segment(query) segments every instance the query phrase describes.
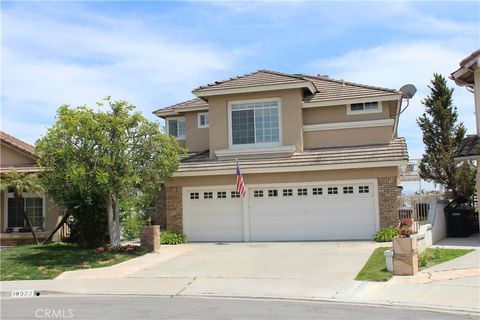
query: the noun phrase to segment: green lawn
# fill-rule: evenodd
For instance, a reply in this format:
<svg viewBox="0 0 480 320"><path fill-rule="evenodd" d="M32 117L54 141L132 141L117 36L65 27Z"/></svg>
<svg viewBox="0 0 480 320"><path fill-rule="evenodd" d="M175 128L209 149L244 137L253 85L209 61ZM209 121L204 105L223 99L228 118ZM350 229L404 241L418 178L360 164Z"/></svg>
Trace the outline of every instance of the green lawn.
<svg viewBox="0 0 480 320"><path fill-rule="evenodd" d="M392 277L391 273L387 271L385 258L384 255L384 251L388 250L393 248L381 247L374 250L369 259L361 270L358 274L355 280L364 281L388 281Z"/></svg>
<svg viewBox="0 0 480 320"><path fill-rule="evenodd" d="M451 260L469 253L473 251L468 249L454 249L432 248L427 248L420 254L419 259L419 269L423 269L428 268L441 263Z"/></svg>
<svg viewBox="0 0 480 320"><path fill-rule="evenodd" d="M144 254L144 251L126 252L109 252L95 253L93 249L84 249L74 244L55 243L47 245L35 245L19 246L0 250L0 280L26 280L51 279L66 271L110 266Z"/></svg>
<svg viewBox="0 0 480 320"><path fill-rule="evenodd" d="M386 270L386 263L384 255L384 251L392 248L381 247L374 250L370 257L355 279L361 281L388 281L393 275ZM419 269L423 269L457 258L473 251L474 250L462 249L426 248L419 256Z"/></svg>

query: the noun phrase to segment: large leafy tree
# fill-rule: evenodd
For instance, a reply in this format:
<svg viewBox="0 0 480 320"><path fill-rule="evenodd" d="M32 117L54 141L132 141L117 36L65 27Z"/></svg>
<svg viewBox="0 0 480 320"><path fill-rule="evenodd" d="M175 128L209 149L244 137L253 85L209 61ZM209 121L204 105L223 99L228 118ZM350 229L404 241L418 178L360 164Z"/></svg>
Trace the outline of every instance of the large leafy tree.
<svg viewBox="0 0 480 320"><path fill-rule="evenodd" d="M419 169L421 178L444 186L446 193L451 197L455 197L462 196L469 197L473 194L474 178L474 169L466 162L458 165L454 160L453 155L459 144L465 136L466 130L462 123L458 123L458 113L456 108L453 104L452 95L453 89L448 87L445 78L439 74L434 74L433 78L429 87L430 93L422 102L425 107L425 111L422 116L418 118L417 122L423 133L423 140L425 147L425 152L422 157Z"/></svg>
<svg viewBox="0 0 480 320"><path fill-rule="evenodd" d="M99 211L107 216L110 242L114 247L120 245L120 223L119 219L120 201L123 197L150 192L159 189L161 183L175 171L179 164L179 155L183 152L174 139L161 133L158 123L149 121L139 113L134 111L134 106L125 101L112 101L109 97L99 104L99 111L83 106L75 108L63 106L58 109L56 122L48 131L46 135L37 141L36 148L40 155L39 164L46 169L42 177L45 185L56 201L65 205L70 209L74 218L93 208L96 213L89 219L98 218ZM84 208L78 207L84 204Z"/></svg>
<svg viewBox="0 0 480 320"><path fill-rule="evenodd" d="M17 208L21 210L23 216L27 226L30 230L37 245L39 243L35 232L32 227L31 221L27 214L25 209L24 202L23 193L43 193L43 188L35 174L31 174L21 173L14 170L1 177L1 186L2 190L5 190L13 193Z"/></svg>

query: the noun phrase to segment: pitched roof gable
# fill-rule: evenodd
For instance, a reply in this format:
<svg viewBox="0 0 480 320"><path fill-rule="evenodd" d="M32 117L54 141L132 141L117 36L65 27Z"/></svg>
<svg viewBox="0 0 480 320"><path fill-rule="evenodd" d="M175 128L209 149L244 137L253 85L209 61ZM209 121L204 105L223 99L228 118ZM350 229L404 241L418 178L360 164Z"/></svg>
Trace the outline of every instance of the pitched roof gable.
<svg viewBox="0 0 480 320"><path fill-rule="evenodd" d="M283 73L267 70L259 70L254 72L208 84L197 88L192 91L195 94L200 97L204 96L213 95L218 93L222 94L225 90L248 90L254 88L258 88L260 89L255 91L261 91L261 88L274 87L282 85L293 88L308 88L313 94L316 90L312 83L301 75L296 75Z"/></svg>
<svg viewBox="0 0 480 320"><path fill-rule="evenodd" d="M25 142L6 133L2 131L0 131L0 141L11 147L12 147L20 152L25 155L35 160L38 158L38 157L33 146Z"/></svg>
<svg viewBox="0 0 480 320"><path fill-rule="evenodd" d="M336 80L319 76L311 76L305 75L305 78L313 82L318 91L312 95L304 98L304 103L314 103L328 101L351 99L370 97L375 97L391 95L402 95L398 90L372 86L350 82L342 80Z"/></svg>

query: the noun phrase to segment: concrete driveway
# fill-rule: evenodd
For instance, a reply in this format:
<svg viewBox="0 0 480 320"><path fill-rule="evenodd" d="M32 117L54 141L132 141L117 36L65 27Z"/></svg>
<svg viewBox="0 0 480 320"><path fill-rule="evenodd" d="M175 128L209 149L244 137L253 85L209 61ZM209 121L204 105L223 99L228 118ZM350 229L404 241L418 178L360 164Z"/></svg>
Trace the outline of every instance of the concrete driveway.
<svg viewBox="0 0 480 320"><path fill-rule="evenodd" d="M190 278L191 280L181 294L190 295L262 296L266 297L283 295L305 297L333 296L352 281L367 260L371 253L378 245L368 242L289 242L285 243L243 243L221 244L200 244L198 248L129 276L136 278Z"/></svg>

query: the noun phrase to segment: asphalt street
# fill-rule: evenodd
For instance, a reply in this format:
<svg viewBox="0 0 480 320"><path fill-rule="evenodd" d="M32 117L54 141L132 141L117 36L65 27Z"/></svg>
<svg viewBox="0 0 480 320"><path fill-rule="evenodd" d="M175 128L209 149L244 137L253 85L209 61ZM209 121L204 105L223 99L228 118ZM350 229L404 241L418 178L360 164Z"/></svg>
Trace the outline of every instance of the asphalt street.
<svg viewBox="0 0 480 320"><path fill-rule="evenodd" d="M433 311L384 306L376 306L323 302L281 300L204 298L175 297L133 296L43 296L32 298L1 299L1 319L98 319L108 320L112 319L166 319L170 320L183 319L207 319L211 320L224 319L317 319L353 319L358 320L393 319L429 319L436 320L459 319L478 319L480 315L451 313L444 313Z"/></svg>

